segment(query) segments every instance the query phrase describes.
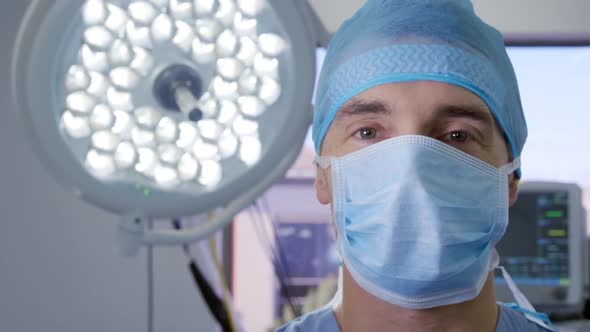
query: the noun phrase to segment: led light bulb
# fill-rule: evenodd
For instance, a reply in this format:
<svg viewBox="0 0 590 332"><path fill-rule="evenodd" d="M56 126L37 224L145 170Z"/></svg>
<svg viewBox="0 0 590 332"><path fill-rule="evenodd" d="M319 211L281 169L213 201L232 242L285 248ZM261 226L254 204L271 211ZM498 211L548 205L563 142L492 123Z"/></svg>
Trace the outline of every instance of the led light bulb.
<svg viewBox="0 0 590 332"><path fill-rule="evenodd" d="M152 131L146 130L141 129L137 127L136 127L131 130L131 135L133 143L138 147L150 147L154 146L156 142L155 138L155 134Z"/></svg>
<svg viewBox="0 0 590 332"><path fill-rule="evenodd" d="M238 108L234 102L225 100L221 102L219 115L217 118L217 122L222 125L226 126L232 123L238 113Z"/></svg>
<svg viewBox="0 0 590 332"><path fill-rule="evenodd" d="M107 54L104 52L93 51L90 46L85 44L81 47L79 55L82 62L86 69L90 71L103 71L109 69L109 64Z"/></svg>
<svg viewBox="0 0 590 332"><path fill-rule="evenodd" d="M239 0L237 1L239 9L245 14L252 17L255 16L259 15L265 7L266 5L266 1L264 0Z"/></svg>
<svg viewBox="0 0 590 332"><path fill-rule="evenodd" d="M119 91L113 87L109 87L107 91L107 99L110 105L113 109L117 109L129 111L133 109L134 107L131 95L128 93Z"/></svg>
<svg viewBox="0 0 590 332"><path fill-rule="evenodd" d="M163 11L167 10L170 2L170 0L150 0L150 1L158 10Z"/></svg>
<svg viewBox="0 0 590 332"><path fill-rule="evenodd" d="M241 74L245 67L241 62L236 59L232 58L222 58L217 61L216 68L217 66L217 71L222 78L229 81L233 81L237 79Z"/></svg>
<svg viewBox="0 0 590 332"><path fill-rule="evenodd" d="M219 4L218 11L214 14L215 18L222 22L225 26L230 27L232 23L237 9L234 0L218 0Z"/></svg>
<svg viewBox="0 0 590 332"><path fill-rule="evenodd" d="M142 25L148 25L152 23L157 14L156 10L149 2L145 1L135 1L128 5L128 12L131 18L136 22Z"/></svg>
<svg viewBox="0 0 590 332"><path fill-rule="evenodd" d="M194 3L194 10L198 17L199 16L209 16L213 14L216 9L218 5L218 4L217 0L195 0Z"/></svg>
<svg viewBox="0 0 590 332"><path fill-rule="evenodd" d="M243 72L238 81L238 90L241 95L252 95L256 94L259 88L260 84L260 80L249 68Z"/></svg>
<svg viewBox="0 0 590 332"><path fill-rule="evenodd" d="M162 13L155 19L151 27L152 38L157 42L160 42L169 40L173 37L174 33L174 25L171 18L166 14Z"/></svg>
<svg viewBox="0 0 590 332"><path fill-rule="evenodd" d="M86 164L90 171L99 177L107 177L114 173L116 169L114 160L112 156L105 154L99 152L95 150L90 150L87 155L86 160Z"/></svg>
<svg viewBox="0 0 590 332"><path fill-rule="evenodd" d="M83 7L82 14L85 24L89 26L94 25L102 24L106 19L108 14L106 6L102 0L88 0Z"/></svg>
<svg viewBox="0 0 590 332"><path fill-rule="evenodd" d="M214 187L219 184L222 178L222 169L218 162L210 160L201 162L201 174L199 178L199 182L203 185L207 187Z"/></svg>
<svg viewBox="0 0 590 332"><path fill-rule="evenodd" d="M188 153L184 153L179 162L177 167L180 178L184 181L190 181L194 179L197 175L199 167L198 163L194 157Z"/></svg>
<svg viewBox="0 0 590 332"><path fill-rule="evenodd" d="M97 98L101 98L101 99L105 96L110 85L109 80L102 74L98 72L90 72L91 82L86 91L90 94Z"/></svg>
<svg viewBox="0 0 590 332"><path fill-rule="evenodd" d="M278 100L281 94L281 88L277 81L268 77L264 77L262 80L261 86L258 94L259 98L263 100L268 106L275 104Z"/></svg>
<svg viewBox="0 0 590 332"><path fill-rule="evenodd" d="M221 33L217 39L216 44L216 52L219 57L228 57L232 56L237 52L239 43L237 36L230 30L226 30Z"/></svg>
<svg viewBox="0 0 590 332"><path fill-rule="evenodd" d="M152 107L140 107L135 112L135 116L137 123L144 127L148 129L153 129L157 125L161 118L160 113L158 110Z"/></svg>
<svg viewBox="0 0 590 332"><path fill-rule="evenodd" d="M200 161L205 160L210 160L217 159L218 157L218 147L214 145L206 143L200 140L198 140L193 146L193 153Z"/></svg>
<svg viewBox="0 0 590 332"><path fill-rule="evenodd" d="M117 66L118 65L128 65L132 60L134 56L131 46L125 41L120 39L116 39L112 44L109 50L108 55L111 65Z"/></svg>
<svg viewBox="0 0 590 332"><path fill-rule="evenodd" d="M67 96L66 100L66 104L67 108L76 112L83 114L87 114L93 109L96 104L96 100L91 96L85 92L74 92Z"/></svg>
<svg viewBox="0 0 590 332"><path fill-rule="evenodd" d="M151 49L152 47L150 28L143 26L137 24L132 21L128 21L126 25L126 34L129 41L135 46Z"/></svg>
<svg viewBox="0 0 590 332"><path fill-rule="evenodd" d="M233 99L238 93L238 84L235 82L226 81L220 77L215 77L212 81L212 87L214 95L218 98L223 99Z"/></svg>
<svg viewBox="0 0 590 332"><path fill-rule="evenodd" d="M138 160L135 166L135 170L140 173L150 176L157 165L157 158L156 154L152 149L146 148L139 148L138 151Z"/></svg>
<svg viewBox="0 0 590 332"><path fill-rule="evenodd" d="M251 166L257 163L261 156L262 147L259 138L254 136L240 137L240 158L246 165Z"/></svg>
<svg viewBox="0 0 590 332"><path fill-rule="evenodd" d="M156 129L156 136L159 142L163 142L168 143L174 142L177 138L178 132L178 128L176 123L173 118L167 117L163 117L159 122Z"/></svg>
<svg viewBox="0 0 590 332"><path fill-rule="evenodd" d="M154 65L154 60L151 54L146 50L140 47L133 47L133 51L136 57L131 61L130 67L141 74L141 75L146 76L150 73Z"/></svg>
<svg viewBox="0 0 590 332"><path fill-rule="evenodd" d="M111 70L110 75L111 82L118 88L125 90L130 90L136 87L139 82L140 77L136 72L127 67L118 67Z"/></svg>
<svg viewBox="0 0 590 332"><path fill-rule="evenodd" d="M231 130L226 130L222 135L219 142L219 145L221 157L225 159L234 156L236 153L238 145L238 140L231 132Z"/></svg>
<svg viewBox="0 0 590 332"><path fill-rule="evenodd" d="M190 52L195 36L193 30L190 25L185 22L181 21L176 21L176 30L177 32L172 42L182 50L186 52Z"/></svg>
<svg viewBox="0 0 590 332"><path fill-rule="evenodd" d="M137 152L133 144L127 141L120 143L117 148L114 155L114 159L117 167L121 169L125 169L129 168L134 165L137 159Z"/></svg>
<svg viewBox="0 0 590 332"><path fill-rule="evenodd" d="M78 116L69 111L65 111L62 116L62 123L64 128L66 132L70 137L77 138L83 138L89 136L91 132L91 129L88 122L88 119L85 117Z"/></svg>
<svg viewBox="0 0 590 332"><path fill-rule="evenodd" d="M264 56L263 54L259 53L254 58L254 70L256 74L262 77L278 78L278 60L275 58L269 58Z"/></svg>
<svg viewBox="0 0 590 332"><path fill-rule="evenodd" d="M244 119L244 118L240 116L235 119L232 128L235 133L240 136L248 136L257 134L258 130L258 123L253 121Z"/></svg>
<svg viewBox="0 0 590 332"><path fill-rule="evenodd" d="M193 18L193 7L192 0L170 0L169 7L172 14L176 19L181 20L189 20Z"/></svg>
<svg viewBox="0 0 590 332"><path fill-rule="evenodd" d="M109 30L102 26L94 26L87 29L84 34L85 40L87 43L95 49L105 50L112 42L114 38L112 34Z"/></svg>
<svg viewBox="0 0 590 332"><path fill-rule="evenodd" d="M223 30L223 26L216 20L208 18L203 18L197 20L195 24L197 35L205 42L210 43L215 41L219 35Z"/></svg>
<svg viewBox="0 0 590 332"><path fill-rule="evenodd" d="M252 117L256 117L264 113L266 106L263 101L256 97L250 96L245 96L238 99L238 104L241 112L246 115Z"/></svg>
<svg viewBox="0 0 590 332"><path fill-rule="evenodd" d="M107 105L101 104L95 107L92 112L90 116L90 125L93 130L102 130L110 128L113 126L115 119L114 115L111 109Z"/></svg>
<svg viewBox="0 0 590 332"><path fill-rule="evenodd" d="M199 106L204 115L208 117L213 117L217 114L219 107L217 100L208 92L205 92L201 97L199 101Z"/></svg>
<svg viewBox="0 0 590 332"><path fill-rule="evenodd" d="M165 187L172 187L176 186L179 182L179 178L176 169L168 166L159 165L155 167L153 176L155 180L160 186Z"/></svg>
<svg viewBox="0 0 590 332"><path fill-rule="evenodd" d="M192 46L192 54L193 58L197 63L204 64L210 63L214 61L216 57L215 48L215 44L202 42L198 39L194 39Z"/></svg>
<svg viewBox="0 0 590 332"><path fill-rule="evenodd" d="M266 55L271 57L275 57L279 55L284 51L286 46L286 42L279 36L275 34L268 33L264 33L259 36L258 41L260 50Z"/></svg>
<svg viewBox="0 0 590 332"><path fill-rule="evenodd" d="M92 145L97 149L107 152L114 152L120 142L119 137L109 131L100 131L93 134L91 138Z"/></svg>
<svg viewBox="0 0 590 332"><path fill-rule="evenodd" d="M233 27L237 34L241 36L248 36L255 37L257 33L257 20L252 18L245 17L242 13L237 13L234 18Z"/></svg>
<svg viewBox="0 0 590 332"><path fill-rule="evenodd" d="M202 120L197 123L200 133L202 137L213 141L217 140L221 134L222 130L222 129L217 122L218 121L212 120Z"/></svg>
<svg viewBox="0 0 590 332"><path fill-rule="evenodd" d="M78 65L74 65L70 67L66 76L66 81L65 86L69 91L82 90L86 89L90 83L90 77L84 68L84 67Z"/></svg>
<svg viewBox="0 0 590 332"><path fill-rule="evenodd" d="M254 59L258 51L256 42L252 39L248 37L240 37L239 42L240 48L236 56L236 58L246 65L250 66L254 63Z"/></svg>
<svg viewBox="0 0 590 332"><path fill-rule="evenodd" d="M183 153L183 151L175 145L173 144L163 144L165 145L160 145L158 148L158 153L160 160L167 164L174 165L179 161Z"/></svg>
<svg viewBox="0 0 590 332"><path fill-rule="evenodd" d="M181 148L186 150L192 148L193 145L198 137L198 130L195 124L191 122L181 122L179 125L179 137L176 142L176 145Z"/></svg>
<svg viewBox="0 0 590 332"><path fill-rule="evenodd" d="M120 110L116 110L113 112L115 117L115 122L112 129L112 132L118 135L123 138L127 138L131 136L131 132L134 127L134 122L129 113Z"/></svg>
<svg viewBox="0 0 590 332"><path fill-rule="evenodd" d="M125 30L128 20L127 12L123 9L111 3L110 2L107 6L109 14L105 22L105 26L114 33L119 35L125 32Z"/></svg>

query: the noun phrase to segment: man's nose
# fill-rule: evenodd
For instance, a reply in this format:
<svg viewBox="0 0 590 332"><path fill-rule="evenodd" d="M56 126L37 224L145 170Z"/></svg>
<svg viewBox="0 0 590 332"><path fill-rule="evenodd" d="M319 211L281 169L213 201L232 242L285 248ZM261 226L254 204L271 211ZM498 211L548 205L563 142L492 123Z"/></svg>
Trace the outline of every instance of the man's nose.
<svg viewBox="0 0 590 332"><path fill-rule="evenodd" d="M393 132L393 137L403 136L408 135L415 135L430 136L431 132L431 126L425 121L424 116L413 116L402 119L397 119L393 125L395 129Z"/></svg>

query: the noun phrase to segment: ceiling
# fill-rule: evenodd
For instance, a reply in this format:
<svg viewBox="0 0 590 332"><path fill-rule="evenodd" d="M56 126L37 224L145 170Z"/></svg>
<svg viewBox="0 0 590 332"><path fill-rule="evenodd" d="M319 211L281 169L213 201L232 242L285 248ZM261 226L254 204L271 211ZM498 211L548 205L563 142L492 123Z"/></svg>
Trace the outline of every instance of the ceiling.
<svg viewBox="0 0 590 332"><path fill-rule="evenodd" d="M487 22L496 27L506 35L519 36L547 36L576 37L580 39L590 39L590 25L588 18L590 11L590 0L517 0L474 0L474 5L477 13ZM318 13L324 23L330 31L334 32L343 21L354 13L366 1L362 0L308 0Z"/></svg>

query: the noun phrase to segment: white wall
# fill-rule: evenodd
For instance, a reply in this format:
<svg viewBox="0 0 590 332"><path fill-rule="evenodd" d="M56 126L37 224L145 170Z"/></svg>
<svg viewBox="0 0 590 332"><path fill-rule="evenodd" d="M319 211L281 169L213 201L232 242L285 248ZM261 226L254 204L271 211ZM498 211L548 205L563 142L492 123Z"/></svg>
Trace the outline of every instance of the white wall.
<svg viewBox="0 0 590 332"><path fill-rule="evenodd" d="M122 258L114 252L116 217L80 201L56 183L40 165L30 149L10 100L8 79L10 54L18 23L28 1L20 0L2 0L0 14L0 124L0 331L13 332L45 331L52 332L100 332L109 331L146 332L146 261L144 251L137 258ZM156 251L156 331L213 331L213 324L188 273L184 257L178 248Z"/></svg>
<svg viewBox="0 0 590 332"><path fill-rule="evenodd" d="M510 35L518 35L531 33L540 34L583 34L590 35L590 24L588 24L588 13L590 13L590 1L583 0L474 0L476 11L484 20L497 28L504 33ZM330 31L335 31L345 18L349 18L366 0L310 0L311 5L316 9Z"/></svg>

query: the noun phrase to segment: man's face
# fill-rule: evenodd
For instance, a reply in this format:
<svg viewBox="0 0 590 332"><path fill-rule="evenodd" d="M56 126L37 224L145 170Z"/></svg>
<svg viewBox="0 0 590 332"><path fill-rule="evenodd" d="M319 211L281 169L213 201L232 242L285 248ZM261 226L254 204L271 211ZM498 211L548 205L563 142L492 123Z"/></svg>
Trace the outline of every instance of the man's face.
<svg viewBox="0 0 590 332"><path fill-rule="evenodd" d="M506 142L489 109L481 99L466 89L454 85L431 81L417 81L419 82L396 83L377 86L358 95L349 101L339 110L324 139L321 149L321 156L343 156L384 140L403 135L423 135L439 140L498 168L510 161ZM332 186L330 172L319 168L316 183L317 199L324 205L332 202ZM510 205L516 200L518 181L512 174L509 183Z"/></svg>

